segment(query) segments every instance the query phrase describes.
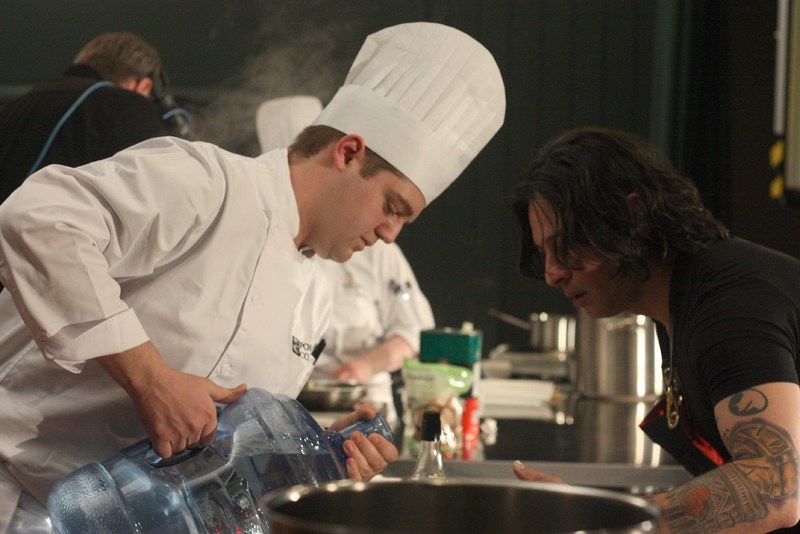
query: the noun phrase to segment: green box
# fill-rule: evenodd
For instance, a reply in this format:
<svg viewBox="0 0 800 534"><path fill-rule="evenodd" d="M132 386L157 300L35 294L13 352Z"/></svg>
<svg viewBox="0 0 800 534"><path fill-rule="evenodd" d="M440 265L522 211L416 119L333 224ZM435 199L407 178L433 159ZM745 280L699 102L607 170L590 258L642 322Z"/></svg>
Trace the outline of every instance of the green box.
<svg viewBox="0 0 800 534"><path fill-rule="evenodd" d="M441 362L445 361L452 364L468 366L470 367L481 359L482 345L482 335L480 331L449 328L445 327L421 332L420 337L420 362Z"/></svg>

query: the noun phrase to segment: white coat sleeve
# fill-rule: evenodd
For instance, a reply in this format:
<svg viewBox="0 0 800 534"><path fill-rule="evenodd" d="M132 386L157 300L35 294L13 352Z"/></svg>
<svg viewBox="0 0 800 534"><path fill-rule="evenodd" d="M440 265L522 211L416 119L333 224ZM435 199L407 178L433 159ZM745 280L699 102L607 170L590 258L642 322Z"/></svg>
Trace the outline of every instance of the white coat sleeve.
<svg viewBox="0 0 800 534"><path fill-rule="evenodd" d="M435 327L434 318L429 302L419 286L413 270L398 245L393 243L382 247L375 266L378 270L377 280L379 280L381 290L378 302L385 330L384 339L396 336L404 338L415 351L419 352L420 332Z"/></svg>
<svg viewBox="0 0 800 534"><path fill-rule="evenodd" d="M224 199L226 189L224 165L215 146L164 137L143 142L110 158L76 168L49 166L32 175L0 208L0 278L11 293L19 312L45 357L75 372L80 370L82 362L91 358L120 352L147 341L148 337L134 313L121 297L120 282L156 275L159 269L187 253L213 223Z"/></svg>

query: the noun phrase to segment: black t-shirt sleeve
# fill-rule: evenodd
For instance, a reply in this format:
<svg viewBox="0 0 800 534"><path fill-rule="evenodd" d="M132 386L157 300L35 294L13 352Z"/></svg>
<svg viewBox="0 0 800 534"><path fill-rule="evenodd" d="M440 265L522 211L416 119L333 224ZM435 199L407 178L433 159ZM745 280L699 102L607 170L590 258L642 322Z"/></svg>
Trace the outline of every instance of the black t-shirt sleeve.
<svg viewBox="0 0 800 534"><path fill-rule="evenodd" d="M736 285L736 290L706 296L694 317L701 318L694 325L693 346L689 350L698 355L696 362L698 375L714 405L730 395L760 384L774 382L798 382L794 348L798 343L794 338L798 320L796 306L786 295L762 280L748 280Z"/></svg>

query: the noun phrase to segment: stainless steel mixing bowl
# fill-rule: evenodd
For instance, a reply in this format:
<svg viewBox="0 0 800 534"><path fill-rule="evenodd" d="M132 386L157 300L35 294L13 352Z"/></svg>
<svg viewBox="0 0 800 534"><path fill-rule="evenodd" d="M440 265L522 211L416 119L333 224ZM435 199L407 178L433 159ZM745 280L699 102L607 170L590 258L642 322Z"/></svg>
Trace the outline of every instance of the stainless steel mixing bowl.
<svg viewBox="0 0 800 534"><path fill-rule="evenodd" d="M320 486L297 486L266 495L258 504L269 520L272 534L391 533L495 533L513 534L582 532L587 533L653 533L658 531L659 514L656 508L645 500L620 493L583 487L516 481L451 479L416 482L407 481L355 482L344 480Z"/></svg>

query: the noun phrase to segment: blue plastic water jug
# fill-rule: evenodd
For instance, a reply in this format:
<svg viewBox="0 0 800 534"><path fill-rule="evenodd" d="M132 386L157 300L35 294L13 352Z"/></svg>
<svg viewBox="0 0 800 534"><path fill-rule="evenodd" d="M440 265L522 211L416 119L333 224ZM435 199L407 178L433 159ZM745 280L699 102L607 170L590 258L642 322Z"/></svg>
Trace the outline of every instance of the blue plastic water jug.
<svg viewBox="0 0 800 534"><path fill-rule="evenodd" d="M393 437L391 429L382 416L355 424L338 433L323 430L303 406L294 399L253 388L244 393L237 402L223 407L219 414L216 440L211 446L192 450L163 460L151 449L147 440L137 443L105 462L89 464L69 474L55 485L48 498L48 508L55 531L62 534L82 533L141 533L180 534L241 532L254 534L269 532L267 523L258 510L257 502L266 492L296 484L317 484L347 477L342 443L356 429L365 434L378 432L391 441Z"/></svg>

